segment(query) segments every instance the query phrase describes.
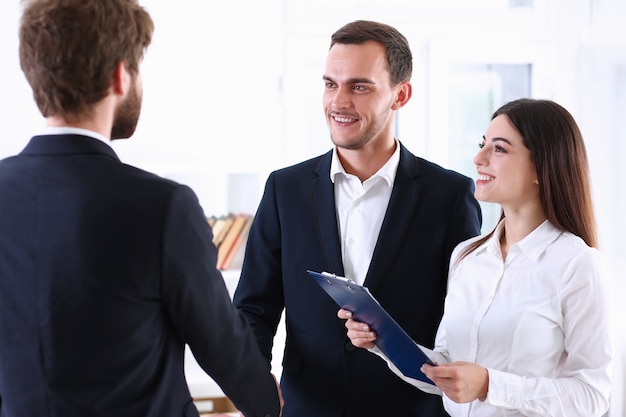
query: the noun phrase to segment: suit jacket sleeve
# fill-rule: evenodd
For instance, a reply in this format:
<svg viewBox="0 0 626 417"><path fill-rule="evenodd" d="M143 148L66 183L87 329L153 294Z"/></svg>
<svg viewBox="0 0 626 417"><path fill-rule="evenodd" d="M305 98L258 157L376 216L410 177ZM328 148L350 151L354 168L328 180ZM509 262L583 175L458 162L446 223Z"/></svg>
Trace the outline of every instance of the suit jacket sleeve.
<svg viewBox="0 0 626 417"><path fill-rule="evenodd" d="M282 253L282 247L278 209L276 203L275 173L272 173L267 180L264 193L249 234L240 281L234 296L234 303L246 318L254 330L260 350L269 364L272 357L273 340L281 317L284 306L281 259Z"/></svg>
<svg viewBox="0 0 626 417"><path fill-rule="evenodd" d="M212 233L194 193L187 186L180 186L174 191L164 229L163 270L161 286L163 302L175 330L183 341L189 345L200 366L216 381L241 412L248 416L277 416L280 409L276 385L267 363L260 354L255 338L247 323L233 305L220 272L216 268L217 251L212 242Z"/></svg>

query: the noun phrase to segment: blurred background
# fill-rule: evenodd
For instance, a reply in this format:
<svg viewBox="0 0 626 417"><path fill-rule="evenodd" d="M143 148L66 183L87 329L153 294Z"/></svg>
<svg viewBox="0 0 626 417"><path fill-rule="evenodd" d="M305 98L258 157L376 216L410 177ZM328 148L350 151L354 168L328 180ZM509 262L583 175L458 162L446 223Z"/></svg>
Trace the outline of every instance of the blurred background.
<svg viewBox="0 0 626 417"><path fill-rule="evenodd" d="M626 0L240 0L227 2L142 0L156 23L155 37L143 63L144 105L137 132L131 140L115 141L112 145L123 161L190 185L197 192L207 216L236 212L255 213L266 177L273 170L324 153L331 147L321 105L323 71L331 34L342 25L356 19L377 20L395 26L408 38L414 54L413 99L399 113L396 124L397 136L412 152L475 178L472 159L493 111L507 101L521 97L548 98L556 101L572 112L585 137L590 160L595 203L602 251L607 257L614 286L618 353L611 417L626 417L624 391L626 344L626 325L617 321L625 316L626 310L620 297L626 294L626 257L622 254L626 225L626 71ZM44 124L19 67L17 34L20 11L18 0L0 2L0 125L0 159L18 152ZM493 227L500 213L497 207L483 203L485 232Z"/></svg>

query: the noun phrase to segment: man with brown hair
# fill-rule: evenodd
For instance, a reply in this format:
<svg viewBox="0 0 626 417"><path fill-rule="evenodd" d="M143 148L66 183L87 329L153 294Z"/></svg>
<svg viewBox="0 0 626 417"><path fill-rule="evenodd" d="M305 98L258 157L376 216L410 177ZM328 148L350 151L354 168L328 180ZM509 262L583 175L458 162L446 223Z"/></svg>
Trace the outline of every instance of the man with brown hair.
<svg viewBox="0 0 626 417"><path fill-rule="evenodd" d="M284 417L371 417L388 416L437 417L445 414L439 397L417 391L391 373L383 360L351 345L342 321L337 318L337 306L307 273L307 269L335 273L365 285L416 342L432 348L443 309L450 254L458 243L479 233L481 220L479 206L473 195L474 185L471 179L415 156L396 138L394 128L396 114L411 98L412 55L406 38L392 26L372 21L355 21L345 25L332 35L323 76L323 108L334 147L327 153L271 174L249 235L241 277L234 300L253 326L261 350L269 362L274 337L283 309L285 313L286 339L281 380L285 400Z"/></svg>
<svg viewBox="0 0 626 417"><path fill-rule="evenodd" d="M233 307L216 264L216 253L210 230L195 194L187 187L121 163L107 141L132 136L139 117L142 93L139 65L152 37L153 21L136 0L26 0L20 28L20 58L22 67L47 126L42 134L33 137L21 153L0 162L0 416L126 417L198 416L186 384L183 365L185 344L189 345L201 367L218 382L226 394L246 416L278 416L281 408L279 391L246 323Z"/></svg>

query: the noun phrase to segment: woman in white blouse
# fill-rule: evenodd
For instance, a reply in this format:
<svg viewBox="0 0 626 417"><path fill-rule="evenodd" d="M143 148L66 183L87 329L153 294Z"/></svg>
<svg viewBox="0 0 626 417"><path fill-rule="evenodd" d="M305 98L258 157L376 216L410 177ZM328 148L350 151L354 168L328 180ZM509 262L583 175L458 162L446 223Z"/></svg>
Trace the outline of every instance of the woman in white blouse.
<svg viewBox="0 0 626 417"><path fill-rule="evenodd" d="M506 104L494 113L474 161L478 173L475 195L478 200L501 204L502 218L492 233L460 243L452 255L445 310L431 355L440 366L424 365L422 369L437 387L405 376L388 360L389 367L404 380L425 391L442 394L446 411L452 416L542 416L585 417L602 416L608 409L611 378L612 349L610 332L607 278L603 273L598 250L586 152L581 133L571 115L560 105L548 100L520 99ZM340 309L338 316L347 320L348 335L355 346L366 348L384 357L374 346L376 335L366 324L350 319L351 313Z"/></svg>

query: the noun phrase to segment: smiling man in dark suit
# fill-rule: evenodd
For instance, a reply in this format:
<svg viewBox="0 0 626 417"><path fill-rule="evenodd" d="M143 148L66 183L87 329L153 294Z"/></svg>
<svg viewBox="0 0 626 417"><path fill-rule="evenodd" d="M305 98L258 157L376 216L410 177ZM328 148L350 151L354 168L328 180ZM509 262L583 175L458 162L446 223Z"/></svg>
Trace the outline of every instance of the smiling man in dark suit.
<svg viewBox="0 0 626 417"><path fill-rule="evenodd" d="M132 136L140 114L142 89L139 65L152 37L153 23L147 12L134 0L26 0L20 28L20 62L47 126L43 134L33 137L22 152L0 163L0 416L97 417L198 416L186 384L183 364L185 343L189 344L200 366L219 383L224 391L245 416L279 416L280 409L279 390L247 324L232 304L216 263L216 251L211 233L195 194L187 187L121 163L107 141Z"/></svg>
<svg viewBox="0 0 626 417"><path fill-rule="evenodd" d="M284 417L376 417L392 415L430 417L445 415L439 398L413 390L389 371L385 362L350 344L342 321L337 318L338 305L307 275L307 269L345 276L365 285L389 312L418 343L432 347L443 308L449 260L452 251L458 243L479 233L481 221L479 205L473 197L474 181L411 154L394 135L395 114L410 100L412 59L407 39L394 28L377 22L357 21L345 25L333 35L323 77L324 87L323 105L334 148L326 154L270 174L249 237L240 282L235 294L235 302L252 325L263 353L270 361L273 338L283 310L286 315L286 340L281 381L285 402Z"/></svg>

